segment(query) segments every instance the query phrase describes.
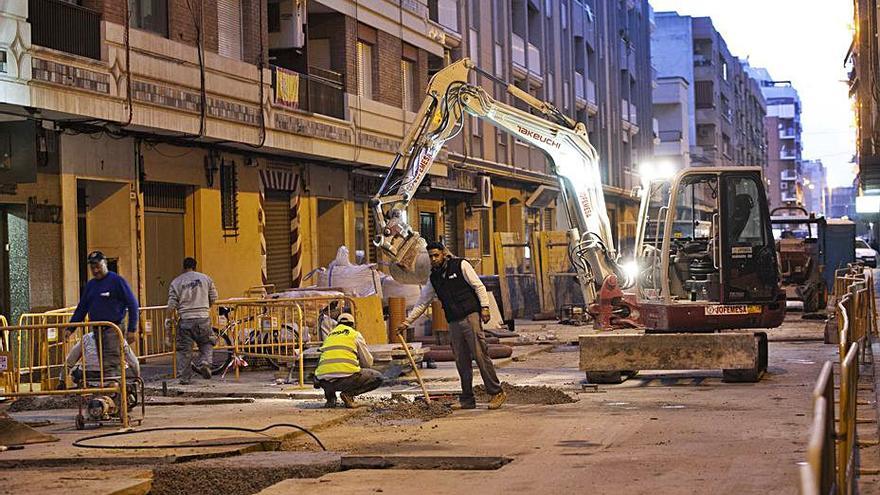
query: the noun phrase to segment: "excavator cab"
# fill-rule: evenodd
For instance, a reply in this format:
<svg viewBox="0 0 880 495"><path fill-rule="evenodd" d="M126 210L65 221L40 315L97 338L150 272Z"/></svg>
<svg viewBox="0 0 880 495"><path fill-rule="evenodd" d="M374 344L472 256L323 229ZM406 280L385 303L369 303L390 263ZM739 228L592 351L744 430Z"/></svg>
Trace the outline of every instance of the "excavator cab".
<svg viewBox="0 0 880 495"><path fill-rule="evenodd" d="M731 167L727 168L693 168L680 171L671 179L667 176L648 177L642 195L636 250L640 275L637 279L638 304L641 322L652 332L711 332L724 329L769 328L779 326L784 318L785 296L780 289L776 252L760 168Z"/></svg>

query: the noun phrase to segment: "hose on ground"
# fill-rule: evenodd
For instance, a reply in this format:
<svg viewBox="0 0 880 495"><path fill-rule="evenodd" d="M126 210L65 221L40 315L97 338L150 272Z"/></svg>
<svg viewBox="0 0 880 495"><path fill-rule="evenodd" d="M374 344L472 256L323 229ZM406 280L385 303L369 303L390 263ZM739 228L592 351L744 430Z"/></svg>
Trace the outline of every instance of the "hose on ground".
<svg viewBox="0 0 880 495"><path fill-rule="evenodd" d="M285 423L277 423L258 429L240 427L214 426L180 426L158 427L135 430L119 431L90 436L79 439L73 443L73 447L84 448L125 450L146 449L167 449L217 447L253 444L261 441L261 438L243 439L234 439L230 441L203 442L195 441L189 444L185 443L141 445L125 445L91 444L85 443L95 440L146 433L162 431L237 431L258 434L266 438L272 438L262 432L272 429L284 427L298 429L311 437L323 451L328 450L317 436L306 428L295 424Z"/></svg>

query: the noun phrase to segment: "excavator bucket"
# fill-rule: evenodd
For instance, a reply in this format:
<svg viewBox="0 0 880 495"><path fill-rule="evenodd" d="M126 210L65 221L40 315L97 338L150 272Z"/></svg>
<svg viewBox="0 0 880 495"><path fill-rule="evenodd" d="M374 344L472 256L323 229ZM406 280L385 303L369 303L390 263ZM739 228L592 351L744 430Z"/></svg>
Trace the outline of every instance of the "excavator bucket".
<svg viewBox="0 0 880 495"><path fill-rule="evenodd" d="M0 445L8 446L50 442L54 442L59 440L57 437L42 433L30 427L15 420L4 413L0 413Z"/></svg>

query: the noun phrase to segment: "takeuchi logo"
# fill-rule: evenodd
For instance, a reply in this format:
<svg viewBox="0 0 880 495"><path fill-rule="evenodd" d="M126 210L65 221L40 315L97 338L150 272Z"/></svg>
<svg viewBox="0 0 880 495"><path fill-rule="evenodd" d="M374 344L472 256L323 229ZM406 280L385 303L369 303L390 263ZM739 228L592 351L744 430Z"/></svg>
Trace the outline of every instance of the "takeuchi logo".
<svg viewBox="0 0 880 495"><path fill-rule="evenodd" d="M551 138L543 135L537 132L523 127L518 125L517 128L519 133L536 141L544 143L555 148L560 149L562 145Z"/></svg>

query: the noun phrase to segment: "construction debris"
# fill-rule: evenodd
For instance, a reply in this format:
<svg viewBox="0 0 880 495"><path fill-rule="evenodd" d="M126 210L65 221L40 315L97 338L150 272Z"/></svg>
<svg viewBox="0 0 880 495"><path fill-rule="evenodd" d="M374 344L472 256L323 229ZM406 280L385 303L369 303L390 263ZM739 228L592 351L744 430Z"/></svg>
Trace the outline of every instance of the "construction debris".
<svg viewBox="0 0 880 495"><path fill-rule="evenodd" d="M35 411L40 410L71 409L77 409L79 398L70 394L69 396L42 396L22 397L17 399L11 403L7 410L9 412Z"/></svg>
<svg viewBox="0 0 880 495"><path fill-rule="evenodd" d="M371 402L358 419L364 422L382 424L392 422L414 420L427 421L446 416L452 413L451 404L437 400L427 403L421 400L411 400L405 397L398 396L388 399L383 399Z"/></svg>
<svg viewBox="0 0 880 495"><path fill-rule="evenodd" d="M507 395L507 403L516 404L535 404L546 405L565 404L577 402L577 400L560 390L545 386L518 386L503 382L501 387ZM478 401L488 401L490 397L486 393L483 385L474 386L474 391Z"/></svg>

